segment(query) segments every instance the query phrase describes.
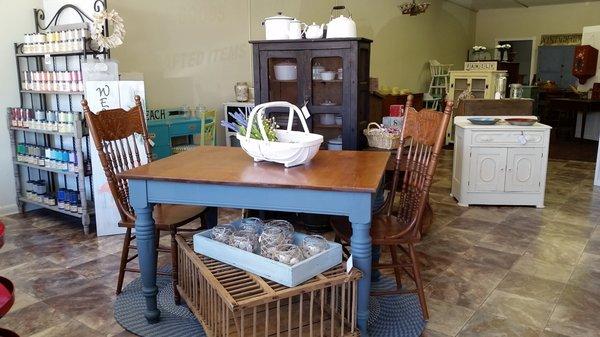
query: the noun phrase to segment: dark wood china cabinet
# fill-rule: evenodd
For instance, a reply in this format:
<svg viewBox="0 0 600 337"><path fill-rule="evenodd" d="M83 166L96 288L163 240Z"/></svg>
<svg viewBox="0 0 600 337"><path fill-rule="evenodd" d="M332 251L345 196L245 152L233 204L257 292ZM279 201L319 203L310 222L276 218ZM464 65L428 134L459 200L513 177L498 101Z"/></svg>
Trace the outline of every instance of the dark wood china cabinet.
<svg viewBox="0 0 600 337"><path fill-rule="evenodd" d="M324 138L323 148L327 148L327 140L341 136L344 150L358 150L366 146L366 140L361 132L368 125L369 109L369 76L371 40L360 38L341 38L339 39L319 39L250 41L253 47L253 59L255 100L256 104L284 100L302 107L305 103L311 114L307 122L311 132L322 134ZM279 124L284 128L287 124L288 111L268 110L269 114L277 119ZM276 76L276 67L290 67L296 66L296 76L287 74ZM296 118L294 128L300 130L300 125ZM325 75L322 72L334 72Z"/></svg>

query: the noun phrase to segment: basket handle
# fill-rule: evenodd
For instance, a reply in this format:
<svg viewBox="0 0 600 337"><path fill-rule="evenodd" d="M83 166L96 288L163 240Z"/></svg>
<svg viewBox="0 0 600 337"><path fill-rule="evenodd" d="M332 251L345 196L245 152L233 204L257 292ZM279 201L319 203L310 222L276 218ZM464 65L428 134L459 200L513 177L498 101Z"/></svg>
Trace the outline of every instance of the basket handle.
<svg viewBox="0 0 600 337"><path fill-rule="evenodd" d="M374 122L370 122L367 127L367 130L370 130L372 125L374 125L378 128L376 129L380 129L382 128L378 123Z"/></svg>
<svg viewBox="0 0 600 337"><path fill-rule="evenodd" d="M257 105L252 110L248 118L248 126L246 132L246 139L249 139L251 134L251 128L254 118L256 117L258 126L262 137L264 141L268 141L268 138L262 122L264 118L264 113L266 108L275 107L289 107L289 115L287 129L289 131L291 131L294 112L297 114L302 126L305 133L309 133L308 127L305 120L304 116L299 108L295 105L285 101L275 101L273 102L269 102Z"/></svg>

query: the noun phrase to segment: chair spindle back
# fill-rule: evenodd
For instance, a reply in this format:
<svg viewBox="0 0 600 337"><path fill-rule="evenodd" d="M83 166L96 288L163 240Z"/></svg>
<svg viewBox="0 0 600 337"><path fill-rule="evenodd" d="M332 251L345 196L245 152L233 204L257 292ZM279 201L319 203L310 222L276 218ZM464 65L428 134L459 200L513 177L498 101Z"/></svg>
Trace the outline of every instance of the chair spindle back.
<svg viewBox="0 0 600 337"><path fill-rule="evenodd" d="M141 135L143 141L147 162L151 162L151 154L145 117L140 97L135 95L135 106L128 111L121 109L114 109L102 111L96 114L90 111L87 101L83 99L82 104L88 125L104 171L106 176L109 188L121 215L122 221L135 221L135 215L129 201L129 190L127 180L118 178L118 173L143 165L140 151L135 134Z"/></svg>
<svg viewBox="0 0 600 337"><path fill-rule="evenodd" d="M447 103L443 113L434 110L424 109L417 112L412 106L412 94L408 98L405 111L400 144L397 152L394 176L391 191L398 191L398 193L390 193L387 212L388 216L393 214L409 225L402 233L398 233L393 237L400 237L413 230L415 234L420 235L421 218L427 202L430 188L440 152L444 143L446 130L450 119L452 108L452 102ZM401 167L404 167L404 175L401 182L400 177ZM397 196L399 205L394 209L394 200Z"/></svg>

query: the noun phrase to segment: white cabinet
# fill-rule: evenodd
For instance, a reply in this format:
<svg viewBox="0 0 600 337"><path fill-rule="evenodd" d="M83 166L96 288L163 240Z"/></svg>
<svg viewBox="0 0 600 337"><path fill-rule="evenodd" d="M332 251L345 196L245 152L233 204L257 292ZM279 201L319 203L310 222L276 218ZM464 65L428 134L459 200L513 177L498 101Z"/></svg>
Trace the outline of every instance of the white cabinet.
<svg viewBox="0 0 600 337"><path fill-rule="evenodd" d="M531 205L543 208L544 202L549 136L550 127L539 123L532 126L512 126L503 121L493 126L480 126L474 125L468 121L469 117L459 116L454 121L456 132L452 180L452 194L461 206L472 204L512 205ZM501 116L497 118L506 118Z"/></svg>

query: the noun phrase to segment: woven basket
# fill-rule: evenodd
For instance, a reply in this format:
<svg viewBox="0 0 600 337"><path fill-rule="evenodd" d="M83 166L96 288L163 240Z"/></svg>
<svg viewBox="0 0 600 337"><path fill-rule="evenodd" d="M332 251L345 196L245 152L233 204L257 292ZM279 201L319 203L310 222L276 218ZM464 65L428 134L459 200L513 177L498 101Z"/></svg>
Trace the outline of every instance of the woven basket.
<svg viewBox="0 0 600 337"><path fill-rule="evenodd" d="M384 129L378 124L373 122L368 124L367 128L363 130L363 133L366 137L368 141L368 146L372 147L384 149L394 149L398 147L400 142L400 138L401 138L399 134L391 134ZM372 128L373 125L376 128Z"/></svg>
<svg viewBox="0 0 600 337"><path fill-rule="evenodd" d="M269 161L283 164L287 167L295 166L307 163L316 155L323 140L323 136L315 133L310 133L305 120L304 116L298 107L290 103L282 101L269 102L258 105L253 108L248 119L248 125L252 125L255 117L258 121L259 129L263 138L262 140L250 138L251 128L247 128L247 135L236 134L236 138L240 141L241 146L246 153L252 157L256 161ZM289 109L288 125L286 130L276 130L278 141L274 142L269 141L262 122L266 108L281 107ZM294 113L298 116L304 131L292 131Z"/></svg>

